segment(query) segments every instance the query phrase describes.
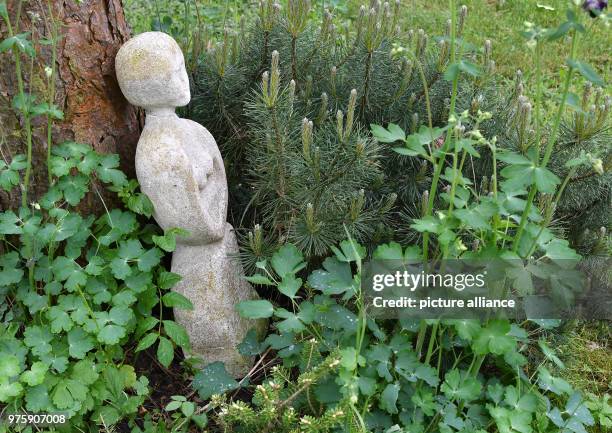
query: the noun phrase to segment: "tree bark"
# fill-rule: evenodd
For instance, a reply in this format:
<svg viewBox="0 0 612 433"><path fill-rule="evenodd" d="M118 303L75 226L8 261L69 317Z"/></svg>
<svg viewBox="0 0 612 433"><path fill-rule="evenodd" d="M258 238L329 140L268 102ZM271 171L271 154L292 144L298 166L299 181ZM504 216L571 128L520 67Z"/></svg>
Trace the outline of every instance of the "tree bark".
<svg viewBox="0 0 612 433"><path fill-rule="evenodd" d="M124 99L115 77L114 58L119 48L130 36L120 0L55 1L47 0L32 0L28 1L8 0L7 7L12 24L18 22L19 32L30 31L37 54L33 62L27 56L22 56L26 91L33 94L44 94L46 85L45 68L52 62L51 47L35 42L52 38L54 22L59 25L60 40L57 46L57 73L55 77L56 94L55 103L64 113L64 120L55 122L53 130L53 143L58 144L69 140L91 145L97 151L103 153L118 153L121 158L121 168L132 178L134 174L134 155L141 125L139 112ZM14 154L25 153L25 144L22 119L11 108L11 100L18 92L13 58L9 53L2 53L0 57L0 155L7 162ZM33 120L34 129L33 146L33 175L28 199L31 203L47 189L46 140L46 118L39 116ZM0 196L0 208L18 208L22 191L16 188L11 193ZM83 211L98 211L102 208L99 197L90 194L81 207ZM7 26L2 22L0 29L0 41L8 36Z"/></svg>

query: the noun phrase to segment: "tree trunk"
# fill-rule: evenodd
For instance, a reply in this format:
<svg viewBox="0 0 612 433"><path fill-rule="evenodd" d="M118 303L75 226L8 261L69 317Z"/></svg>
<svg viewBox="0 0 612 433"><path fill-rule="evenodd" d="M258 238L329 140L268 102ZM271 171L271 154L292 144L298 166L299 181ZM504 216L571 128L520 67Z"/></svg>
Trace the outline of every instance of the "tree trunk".
<svg viewBox="0 0 612 433"><path fill-rule="evenodd" d="M45 66L52 64L51 48L39 41L52 38L54 27L62 37L58 42L55 83L56 89L55 103L64 113L64 120L55 122L53 130L53 143L58 144L69 140L91 145L97 151L103 153L118 153L122 159L121 168L132 178L134 174L134 154L141 127L139 112L124 99L115 77L114 60L117 51L130 35L120 0L55 1L45 0L8 0L7 7L13 27L18 20L18 32L30 31L37 55L33 62L27 56L22 56L26 92L39 95L39 103L47 92ZM13 58L10 53L2 53L0 57L0 155L7 162L14 154L25 153L25 144L23 119L11 109L11 100L18 92ZM40 116L33 119L33 158L31 187L28 198L31 203L47 189L46 141L46 117ZM22 192L16 187L11 193L0 196L0 208L18 208ZM81 207L83 211L96 211L102 208L98 195L89 195ZM8 31L5 23L0 21L0 41L7 37Z"/></svg>

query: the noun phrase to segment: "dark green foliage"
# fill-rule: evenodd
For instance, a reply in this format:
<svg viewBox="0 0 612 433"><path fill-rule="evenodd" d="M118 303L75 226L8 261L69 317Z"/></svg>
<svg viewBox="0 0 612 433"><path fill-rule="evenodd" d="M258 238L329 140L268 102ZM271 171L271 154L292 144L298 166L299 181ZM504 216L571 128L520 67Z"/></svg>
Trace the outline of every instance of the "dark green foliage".
<svg viewBox="0 0 612 433"><path fill-rule="evenodd" d="M448 62L449 45L445 37L432 45L423 31L403 33L397 26L399 3L393 5L376 3L371 9L362 8L356 22L342 33L338 31L330 14L326 13L318 26L308 17L309 4L304 1L290 2L285 11L268 1L262 3L256 23L235 37L228 30L224 41L206 54L195 77L194 101L189 110L193 118L210 129L221 147L226 161L232 193L232 220L238 228L250 228L259 223L263 232L243 236L243 256L248 267L267 255L270 246L291 240L309 257L327 255L330 247L346 236L345 227L352 236L367 245L403 235L402 231L392 234L407 222L404 215L419 207L422 192L429 187L431 167L413 158L401 158L391 151L391 145L376 144L366 130L370 123L395 123L407 130L414 130L423 124L442 125L446 123L451 85L443 76ZM478 77L462 74L457 109L496 110L503 102L493 85L491 74L494 65L490 58L490 43L480 55L475 48L464 44L461 48L467 58L481 62L484 73L479 73L471 62L463 65ZM495 133L504 125L497 120L481 125ZM431 120L426 107L428 97L431 105ZM423 77L428 85L424 92Z"/></svg>

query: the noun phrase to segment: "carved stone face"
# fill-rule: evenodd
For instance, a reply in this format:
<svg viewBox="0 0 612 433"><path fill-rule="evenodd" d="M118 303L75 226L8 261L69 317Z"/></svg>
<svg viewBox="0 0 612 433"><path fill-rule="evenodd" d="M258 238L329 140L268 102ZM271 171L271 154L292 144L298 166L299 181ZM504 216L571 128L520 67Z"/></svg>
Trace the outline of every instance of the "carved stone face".
<svg viewBox="0 0 612 433"><path fill-rule="evenodd" d="M174 39L170 36L161 32L146 32L136 36L123 45L116 56L115 64L117 77L121 90L131 104L145 109L162 108L173 108L187 105L190 100L190 93L189 82L182 51Z"/></svg>

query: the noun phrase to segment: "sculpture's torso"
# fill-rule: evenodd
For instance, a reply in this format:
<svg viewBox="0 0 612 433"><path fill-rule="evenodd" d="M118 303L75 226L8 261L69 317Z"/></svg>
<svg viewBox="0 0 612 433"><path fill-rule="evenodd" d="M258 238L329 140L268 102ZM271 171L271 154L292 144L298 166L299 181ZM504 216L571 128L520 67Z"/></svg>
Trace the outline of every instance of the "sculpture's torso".
<svg viewBox="0 0 612 433"><path fill-rule="evenodd" d="M179 237L172 261L172 271L182 276L182 280L172 289L189 298L195 306L193 311L175 309L175 317L188 331L194 351L208 362L221 360L225 362L228 370L236 376L247 372L251 360L239 355L236 348L251 327L261 325L241 318L235 310L235 305L241 301L256 298L256 294L243 277L240 264L234 260L239 250L231 225L226 222L228 192L225 172L220 153L214 139L206 129L197 123L171 115L157 116L149 114L136 151L136 170L142 191L148 195L155 209L154 216L159 225L165 230L175 227L184 228L190 233L184 237Z"/></svg>

